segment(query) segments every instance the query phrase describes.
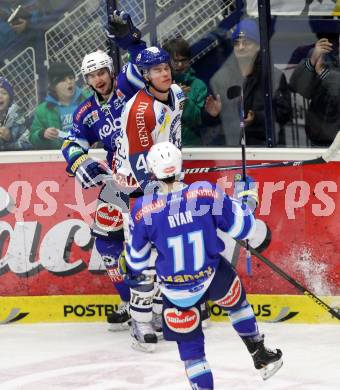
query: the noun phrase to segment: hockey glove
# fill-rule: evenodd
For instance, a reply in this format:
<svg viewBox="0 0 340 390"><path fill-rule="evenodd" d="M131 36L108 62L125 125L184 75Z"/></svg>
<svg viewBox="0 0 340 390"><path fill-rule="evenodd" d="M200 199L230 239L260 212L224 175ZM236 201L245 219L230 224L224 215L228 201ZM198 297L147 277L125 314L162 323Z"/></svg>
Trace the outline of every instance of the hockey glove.
<svg viewBox="0 0 340 390"><path fill-rule="evenodd" d="M246 175L245 181L242 180L242 176L239 174L234 175L234 197L242 202L242 203L247 205L252 212L254 212L257 206L258 202L258 194L257 185L254 181L252 177Z"/></svg>
<svg viewBox="0 0 340 390"><path fill-rule="evenodd" d="M108 27L106 32L108 38L112 40L121 48L127 50L132 44L140 42L141 34L140 30L135 27L133 23L129 14L122 11L115 10L109 18Z"/></svg>
<svg viewBox="0 0 340 390"><path fill-rule="evenodd" d="M86 155L82 155L72 166L75 175L77 179L80 183L84 189L97 186L101 186L104 180L104 176L109 174L99 162L95 161L91 158Z"/></svg>

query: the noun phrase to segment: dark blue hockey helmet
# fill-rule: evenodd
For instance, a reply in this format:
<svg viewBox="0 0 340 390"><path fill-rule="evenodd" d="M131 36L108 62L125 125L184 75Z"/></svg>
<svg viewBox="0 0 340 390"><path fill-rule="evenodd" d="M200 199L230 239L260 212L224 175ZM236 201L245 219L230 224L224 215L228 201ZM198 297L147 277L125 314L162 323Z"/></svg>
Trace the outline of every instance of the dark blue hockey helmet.
<svg viewBox="0 0 340 390"><path fill-rule="evenodd" d="M163 63L170 63L170 56L167 51L161 48L156 46L152 46L143 50L137 55L136 59L136 63L137 67L141 70L147 70L152 67Z"/></svg>

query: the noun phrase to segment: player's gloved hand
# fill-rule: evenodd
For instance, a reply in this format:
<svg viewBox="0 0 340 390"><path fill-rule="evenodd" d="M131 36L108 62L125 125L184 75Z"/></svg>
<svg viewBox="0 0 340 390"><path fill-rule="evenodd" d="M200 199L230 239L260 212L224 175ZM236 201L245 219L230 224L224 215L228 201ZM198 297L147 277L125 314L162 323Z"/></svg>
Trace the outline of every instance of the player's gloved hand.
<svg viewBox="0 0 340 390"><path fill-rule="evenodd" d="M254 212L257 206L258 202L258 194L257 185L253 178L247 175L244 181L241 174L236 174L234 177L234 197L239 200L244 204L247 204L251 211Z"/></svg>
<svg viewBox="0 0 340 390"><path fill-rule="evenodd" d="M121 48L126 50L134 43L140 43L141 34L140 30L135 27L133 23L129 14L123 11L115 10L109 18L108 27L106 32L109 39L113 39L116 44Z"/></svg>
<svg viewBox="0 0 340 390"><path fill-rule="evenodd" d="M80 163L75 171L75 175L77 179L80 183L84 189L97 186L101 186L103 183L105 175L106 176L110 173L98 162L89 157L87 157Z"/></svg>

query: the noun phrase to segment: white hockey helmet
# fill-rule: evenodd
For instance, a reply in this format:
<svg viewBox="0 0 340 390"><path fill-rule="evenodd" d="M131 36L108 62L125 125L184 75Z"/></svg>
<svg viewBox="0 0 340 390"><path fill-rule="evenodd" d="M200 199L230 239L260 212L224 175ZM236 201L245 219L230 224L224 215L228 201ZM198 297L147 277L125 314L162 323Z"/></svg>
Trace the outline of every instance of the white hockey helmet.
<svg viewBox="0 0 340 390"><path fill-rule="evenodd" d="M159 179L163 179L171 177L180 174L182 167L182 153L175 145L170 142L166 141L167 142L161 142L153 145L150 150L146 158L149 171L155 175Z"/></svg>
<svg viewBox="0 0 340 390"><path fill-rule="evenodd" d="M86 82L86 75L87 75L92 72L103 68L108 68L109 72L113 75L114 71L113 61L111 57L103 51L99 50L98 51L90 53L91 54L86 54L82 61L81 72Z"/></svg>

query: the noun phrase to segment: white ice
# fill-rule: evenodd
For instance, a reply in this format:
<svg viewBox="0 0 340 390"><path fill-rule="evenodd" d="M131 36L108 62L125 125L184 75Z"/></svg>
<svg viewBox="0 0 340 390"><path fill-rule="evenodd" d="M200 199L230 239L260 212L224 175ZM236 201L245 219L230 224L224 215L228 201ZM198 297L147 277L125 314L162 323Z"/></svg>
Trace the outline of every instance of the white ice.
<svg viewBox="0 0 340 390"><path fill-rule="evenodd" d="M133 390L137 389L154 390L189 390L182 363L179 359L175 343L161 341L157 346L156 352L149 354L134 351L130 347L130 340L128 331L116 333L108 332L105 323L77 323L69 324L1 325L0 330L0 390ZM273 348L279 347L283 350L284 364L275 376L264 382L254 368L250 357L243 344L228 323L212 323L206 331L206 354L214 375L216 390L242 390L253 389L276 390L340 390L340 325L330 325L259 324L266 336L266 345Z"/></svg>

